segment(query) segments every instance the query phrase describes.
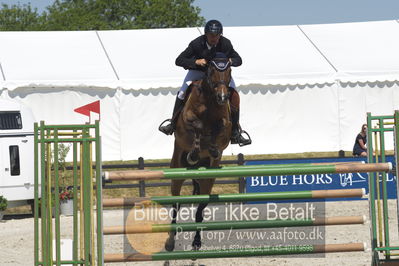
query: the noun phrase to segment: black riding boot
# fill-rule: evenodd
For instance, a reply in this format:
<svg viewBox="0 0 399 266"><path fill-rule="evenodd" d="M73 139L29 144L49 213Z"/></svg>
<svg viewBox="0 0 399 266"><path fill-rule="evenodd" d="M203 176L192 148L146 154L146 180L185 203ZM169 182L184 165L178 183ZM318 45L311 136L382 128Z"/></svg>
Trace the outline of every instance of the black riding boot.
<svg viewBox="0 0 399 266"><path fill-rule="evenodd" d="M167 135L172 135L175 129L175 125L180 112L183 108L184 104L184 100L182 100L177 97L176 98L176 99L173 111L172 119L168 119L162 122L159 128L160 131ZM170 123L164 126L162 125L167 121L171 122Z"/></svg>
<svg viewBox="0 0 399 266"><path fill-rule="evenodd" d="M232 129L231 144L238 144L241 146L243 146L251 144L252 142L250 138L248 139L243 136L242 135L241 133L243 132L247 134L249 138L249 136L247 132L241 130L241 128L239 124L239 110L233 110L232 108L231 112L232 120Z"/></svg>

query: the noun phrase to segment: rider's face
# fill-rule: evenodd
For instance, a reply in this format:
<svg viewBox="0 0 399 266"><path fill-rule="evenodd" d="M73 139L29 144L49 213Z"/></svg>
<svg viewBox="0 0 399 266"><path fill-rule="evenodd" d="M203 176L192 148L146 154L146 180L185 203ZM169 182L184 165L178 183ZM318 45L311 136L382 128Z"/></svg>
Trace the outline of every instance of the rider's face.
<svg viewBox="0 0 399 266"><path fill-rule="evenodd" d="M218 44L219 40L221 35L219 34L210 33L206 33L207 41L209 45L214 46Z"/></svg>

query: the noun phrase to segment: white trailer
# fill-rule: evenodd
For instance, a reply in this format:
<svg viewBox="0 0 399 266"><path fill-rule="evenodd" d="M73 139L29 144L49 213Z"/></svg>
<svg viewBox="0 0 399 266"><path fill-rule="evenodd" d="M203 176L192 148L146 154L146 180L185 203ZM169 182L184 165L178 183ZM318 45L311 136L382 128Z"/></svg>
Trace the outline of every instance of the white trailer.
<svg viewBox="0 0 399 266"><path fill-rule="evenodd" d="M26 106L21 103L0 99L0 195L4 196L8 201L8 207L15 207L31 203L34 198L34 124L35 120L31 110Z"/></svg>

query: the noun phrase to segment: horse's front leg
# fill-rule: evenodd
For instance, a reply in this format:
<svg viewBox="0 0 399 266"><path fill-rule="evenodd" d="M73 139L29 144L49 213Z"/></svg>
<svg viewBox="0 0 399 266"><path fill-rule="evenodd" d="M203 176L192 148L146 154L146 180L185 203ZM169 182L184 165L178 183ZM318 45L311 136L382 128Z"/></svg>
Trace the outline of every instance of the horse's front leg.
<svg viewBox="0 0 399 266"><path fill-rule="evenodd" d="M201 150L200 147L200 141L201 133L203 126L202 122L199 120L195 120L192 124L194 128L194 134L193 145L191 150L187 155L187 160L188 164L193 165L197 164L199 161L200 157L199 155Z"/></svg>
<svg viewBox="0 0 399 266"><path fill-rule="evenodd" d="M209 150L208 148L209 153L214 160L216 160L220 159L222 155L222 150L225 148L222 148L222 139L226 138L223 133L227 127L226 128L227 123L226 119L223 118L213 125L212 129L211 140L209 146Z"/></svg>
<svg viewBox="0 0 399 266"><path fill-rule="evenodd" d="M211 142L208 150L211 157L215 160L220 159L222 152L220 151L216 142L216 135L215 137L212 133Z"/></svg>

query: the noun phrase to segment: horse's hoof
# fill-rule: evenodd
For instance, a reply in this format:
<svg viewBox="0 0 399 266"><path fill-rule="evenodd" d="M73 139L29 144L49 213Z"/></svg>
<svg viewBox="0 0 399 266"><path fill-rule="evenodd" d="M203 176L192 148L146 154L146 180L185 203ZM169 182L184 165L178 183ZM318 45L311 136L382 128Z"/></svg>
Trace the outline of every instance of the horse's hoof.
<svg viewBox="0 0 399 266"><path fill-rule="evenodd" d="M175 246L175 239L168 238L165 244L165 250L169 252L172 252L174 250Z"/></svg>
<svg viewBox="0 0 399 266"><path fill-rule="evenodd" d="M196 251L200 249L202 244L200 239L194 239L194 242L193 240L192 245L193 251Z"/></svg>
<svg viewBox="0 0 399 266"><path fill-rule="evenodd" d="M187 163L190 165L194 165L198 163L199 161L199 157L197 153L197 155L193 155L189 153L187 156Z"/></svg>
<svg viewBox="0 0 399 266"><path fill-rule="evenodd" d="M164 264L164 266L170 266L170 262L169 261L165 261Z"/></svg>
<svg viewBox="0 0 399 266"><path fill-rule="evenodd" d="M200 242L199 240L199 245L197 245L198 243L194 244L195 241L196 243L195 239L192 244L192 251L196 251L200 250L201 246L201 240ZM192 261L196 261L198 259L191 259Z"/></svg>
<svg viewBox="0 0 399 266"><path fill-rule="evenodd" d="M200 246L202 245L198 246L194 246L194 242L192 246L192 251L199 251L200 250ZM193 261L193 262L197 260L196 258L192 258L191 261Z"/></svg>
<svg viewBox="0 0 399 266"><path fill-rule="evenodd" d="M210 149L209 152L211 156L215 159L219 158L220 154L220 152L216 149Z"/></svg>

